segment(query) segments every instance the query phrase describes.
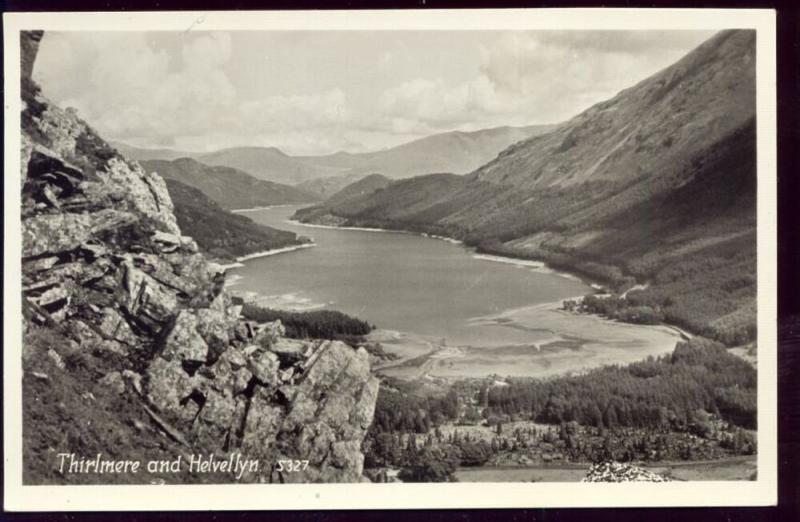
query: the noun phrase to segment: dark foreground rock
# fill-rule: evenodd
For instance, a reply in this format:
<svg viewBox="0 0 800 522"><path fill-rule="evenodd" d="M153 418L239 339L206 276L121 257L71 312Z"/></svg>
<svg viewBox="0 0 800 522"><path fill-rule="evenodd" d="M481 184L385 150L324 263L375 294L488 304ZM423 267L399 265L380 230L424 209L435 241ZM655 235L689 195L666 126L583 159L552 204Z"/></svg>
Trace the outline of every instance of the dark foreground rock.
<svg viewBox="0 0 800 522"><path fill-rule="evenodd" d="M73 423L109 425L107 432L115 434L104 448L100 430L91 433L103 451L126 458L120 448L128 440L151 440L161 454L214 454L222 459L237 453L260 462L259 470L246 472L240 480L254 482L363 481L361 444L373 416L379 382L370 372L368 354L340 342L287 340L279 322L262 325L244 322L224 289L224 274L203 258L191 237L182 236L164 180L121 156L71 110L62 110L43 97L30 75L41 33L22 34L23 65L22 164L22 237L23 337L40 340L23 346L23 367L26 371L24 436L45 446L26 445L26 451L45 453L50 466L56 453L74 451L81 442L64 440L64 447L41 433L71 432ZM308 460L303 470L290 473L278 471L278 460ZM42 461L38 455L24 455L25 462ZM207 480L234 480L234 476L215 476ZM43 339L43 332L51 332L57 341ZM113 481L113 477L98 477L97 482ZM55 417L66 426L52 426ZM70 480L68 475L47 480ZM181 481L180 474L165 481Z"/></svg>

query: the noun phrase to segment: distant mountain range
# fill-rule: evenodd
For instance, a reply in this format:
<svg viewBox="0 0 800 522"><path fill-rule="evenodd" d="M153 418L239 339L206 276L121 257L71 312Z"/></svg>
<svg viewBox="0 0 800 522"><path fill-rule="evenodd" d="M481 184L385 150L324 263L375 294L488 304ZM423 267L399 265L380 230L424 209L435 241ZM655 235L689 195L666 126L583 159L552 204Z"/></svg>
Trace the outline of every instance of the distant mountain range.
<svg viewBox="0 0 800 522"><path fill-rule="evenodd" d="M755 31L735 30L720 32L673 65L589 109L556 128L516 143L468 175L434 174L397 181L379 190L341 202L326 203L329 216L321 216L318 209L298 212L299 219L432 232L460 238L486 251L541 260L623 289L637 282L649 285L648 289L631 295L631 302L661 310L668 321L732 344L750 341L755 335L756 214L755 115Z"/></svg>
<svg viewBox="0 0 800 522"><path fill-rule="evenodd" d="M245 172L259 179L293 185L308 182L303 186L307 191L315 179L343 177L344 181L335 184L336 190L329 191L328 195L359 177L372 173L380 173L391 178L403 178L435 172L462 174L469 172L490 161L502 150L514 143L553 130L555 125L537 125L525 127L501 127L470 132L456 131L433 135L398 146L375 152L361 153L340 152L321 156L291 156L274 147L241 147L229 148L209 153L195 153L165 149L142 149L119 143L113 145L126 156L140 161L157 160L172 160L184 157L189 157L207 165L231 167Z"/></svg>
<svg viewBox="0 0 800 522"><path fill-rule="evenodd" d="M209 166L190 158L182 158L174 160L144 160L139 163L149 172L156 172L166 179L175 180L198 189L225 209L237 209L284 204L301 203L308 203L320 200L318 196L295 187L258 179L237 169L221 166Z"/></svg>

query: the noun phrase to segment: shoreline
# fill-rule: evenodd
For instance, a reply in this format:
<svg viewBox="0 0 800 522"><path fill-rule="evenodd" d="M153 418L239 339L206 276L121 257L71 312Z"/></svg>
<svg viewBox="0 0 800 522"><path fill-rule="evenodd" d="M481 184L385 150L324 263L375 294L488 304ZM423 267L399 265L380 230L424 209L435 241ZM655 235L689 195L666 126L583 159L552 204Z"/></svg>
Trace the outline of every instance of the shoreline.
<svg viewBox="0 0 800 522"><path fill-rule="evenodd" d="M253 212L263 210L267 210L276 208L280 208L298 206L306 204L304 203L289 203L287 204L273 205L257 207L253 207L237 209L232 209L228 212L237 213L242 213Z"/></svg>
<svg viewBox="0 0 800 522"><path fill-rule="evenodd" d="M571 314L560 309L560 300L508 309L495 314L472 318L469 325L530 332L530 342L521 343L512 341L497 345L440 343L436 337L379 328L367 336L369 340L380 343L385 351L397 354L399 358L377 366L375 371L404 380L413 380L428 376L450 380L481 378L495 374L507 378L522 377L545 378L556 375L579 374L609 364L627 364L642 360L651 355L657 357L671 352L682 339L678 332L665 325L640 325L615 321L593 314Z"/></svg>
<svg viewBox="0 0 800 522"><path fill-rule="evenodd" d="M580 282L597 292L604 292L604 287L572 273L552 268L542 261L479 252L476 248L466 245L463 241L450 237L433 234L403 230L363 227L356 227L305 223L292 219L287 219L286 222L294 225L313 228L347 230L384 233L408 234L447 242L451 244L462 246L471 253L473 258L486 261L503 263L530 268L539 272L555 274L560 277Z"/></svg>
<svg viewBox="0 0 800 522"><path fill-rule="evenodd" d="M294 225L311 228L326 229L348 230L353 231L375 232L380 233L411 234L415 234L414 232L399 230L375 228L328 225L304 223L293 219L288 219L284 221Z"/></svg>
<svg viewBox="0 0 800 522"><path fill-rule="evenodd" d="M242 263L244 262L253 259L275 255L317 246L317 243L310 242L312 243L307 243L258 252L242 256L236 258L236 262L231 264L219 265L222 270L226 271L229 269L246 266Z"/></svg>

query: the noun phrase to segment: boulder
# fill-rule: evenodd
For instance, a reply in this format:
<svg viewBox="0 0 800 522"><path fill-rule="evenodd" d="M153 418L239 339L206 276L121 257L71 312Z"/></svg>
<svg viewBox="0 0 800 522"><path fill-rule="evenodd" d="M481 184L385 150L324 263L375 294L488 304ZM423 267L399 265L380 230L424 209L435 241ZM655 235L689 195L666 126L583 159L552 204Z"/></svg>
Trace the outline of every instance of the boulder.
<svg viewBox="0 0 800 522"><path fill-rule="evenodd" d="M122 264L122 280L118 292L118 300L128 313L153 332L158 332L163 324L170 318L177 306L178 302L176 295L144 272L134 266L130 259L125 259Z"/></svg>
<svg viewBox="0 0 800 522"><path fill-rule="evenodd" d="M285 336L285 329L280 320L275 320L277 321L268 322L261 325L260 326L254 337L254 342L265 348L268 348L280 338Z"/></svg>
<svg viewBox="0 0 800 522"><path fill-rule="evenodd" d="M280 362L282 368L292 366L305 359L305 355L311 343L299 340L279 337L270 345L269 350L277 356Z"/></svg>
<svg viewBox="0 0 800 522"><path fill-rule="evenodd" d="M161 356L169 361L176 358L180 361L203 363L208 359L209 347L197 330L198 318L193 311L181 310L176 317L165 338Z"/></svg>
<svg viewBox="0 0 800 522"><path fill-rule="evenodd" d="M275 354L268 351L258 351L248 357L248 368L255 378L263 385L275 385L278 381L277 373L280 365L278 358Z"/></svg>
<svg viewBox="0 0 800 522"><path fill-rule="evenodd" d="M129 346L136 346L140 341L133 331L128 323L122 315L116 310L107 306L101 311L102 318L97 327L98 331L105 339L118 341Z"/></svg>
<svg viewBox="0 0 800 522"><path fill-rule="evenodd" d="M107 190L123 194L129 209L150 217L161 225L165 232L180 236L180 230L173 212L173 205L164 180L156 174L145 172L136 162L128 163L119 157L114 157L108 160L106 171L101 174L101 179L107 184Z"/></svg>
<svg viewBox="0 0 800 522"><path fill-rule="evenodd" d="M189 375L178 360L168 360L159 356L152 360L146 372L146 378L145 395L148 401L161 412L170 414L177 419L190 424L195 418L200 408L196 401L192 400L194 390L198 388L202 378L198 375Z"/></svg>
<svg viewBox="0 0 800 522"><path fill-rule="evenodd" d="M175 234L161 231L155 231L152 237L153 241L159 246L161 252L173 252L179 248L182 244L181 237Z"/></svg>

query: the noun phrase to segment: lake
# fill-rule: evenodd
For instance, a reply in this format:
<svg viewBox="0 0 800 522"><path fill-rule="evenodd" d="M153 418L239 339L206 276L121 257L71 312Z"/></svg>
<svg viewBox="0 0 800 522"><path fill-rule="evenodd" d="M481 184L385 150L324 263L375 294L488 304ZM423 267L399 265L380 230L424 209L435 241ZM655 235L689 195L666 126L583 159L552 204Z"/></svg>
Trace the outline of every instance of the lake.
<svg viewBox="0 0 800 522"><path fill-rule="evenodd" d="M296 309L317 309L323 307L339 310L363 319L381 328L434 336L452 344L505 344L514 340L530 340L532 336L488 327L469 325L472 319L527 305L550 302L587 293L592 290L579 280L542 269L538 262L532 266L491 260L490 256L478 256L463 246L443 240L405 233L310 227L287 221L297 207L286 206L247 212L243 214L260 223L314 238L315 247L247 260L244 267L231 270L232 290L256 292L264 305Z"/></svg>
<svg viewBox="0 0 800 522"><path fill-rule="evenodd" d="M592 289L578 278L551 270L539 263L481 255L455 242L408 233L308 226L289 221L297 206L283 206L242 212L256 222L311 237L316 246L247 260L227 273L229 290L266 307L300 310L336 309L367 321L381 329L371 337L402 357L389 372L409 378L426 374L449 376L500 374L544 375L615 362L625 362L670 350L677 335L667 329L614 323L595 317L571 315L557 309L562 299L591 293Z"/></svg>

